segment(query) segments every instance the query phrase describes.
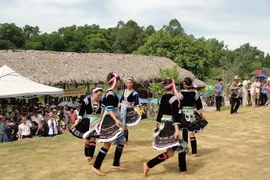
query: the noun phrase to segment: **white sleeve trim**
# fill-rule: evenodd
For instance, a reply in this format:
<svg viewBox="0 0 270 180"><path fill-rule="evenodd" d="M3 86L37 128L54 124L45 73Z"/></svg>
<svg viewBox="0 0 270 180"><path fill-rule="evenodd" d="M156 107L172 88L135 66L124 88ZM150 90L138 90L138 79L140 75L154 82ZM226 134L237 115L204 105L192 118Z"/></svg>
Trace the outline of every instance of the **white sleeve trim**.
<svg viewBox="0 0 270 180"><path fill-rule="evenodd" d="M202 108L198 110L195 111L200 114L201 112L202 114L203 108Z"/></svg>
<svg viewBox="0 0 270 180"><path fill-rule="evenodd" d="M171 104L175 103L173 102L177 100L177 97L176 96L172 96L169 100L169 103Z"/></svg>
<svg viewBox="0 0 270 180"><path fill-rule="evenodd" d="M201 96L197 93L196 92L194 99L195 97L195 101L197 101L200 97Z"/></svg>
<svg viewBox="0 0 270 180"><path fill-rule="evenodd" d="M88 98L86 98L83 100L87 106L89 103Z"/></svg>

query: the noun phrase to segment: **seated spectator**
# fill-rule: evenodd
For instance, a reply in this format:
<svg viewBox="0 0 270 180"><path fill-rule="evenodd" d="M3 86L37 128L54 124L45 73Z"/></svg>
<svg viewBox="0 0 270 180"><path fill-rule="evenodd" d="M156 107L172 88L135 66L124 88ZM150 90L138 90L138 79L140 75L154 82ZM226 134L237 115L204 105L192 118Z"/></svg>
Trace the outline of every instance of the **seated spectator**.
<svg viewBox="0 0 270 180"><path fill-rule="evenodd" d="M58 114L57 110L55 109L52 110L54 116L55 116L56 119L59 125L60 120L61 120L59 115ZM63 119L63 116L62 117Z"/></svg>
<svg viewBox="0 0 270 180"><path fill-rule="evenodd" d="M48 120L49 132L49 136L52 137L58 134L58 129L57 127L58 123L55 116L54 117L53 113L50 113L50 119Z"/></svg>
<svg viewBox="0 0 270 180"><path fill-rule="evenodd" d="M4 136L5 122L4 124L5 120L4 116L0 115L0 143L4 142L3 141Z"/></svg>
<svg viewBox="0 0 270 180"><path fill-rule="evenodd" d="M22 122L19 126L19 138L21 139L28 138L32 138L31 131L31 127L33 127L33 126L32 122L26 119L26 117L22 117L21 123Z"/></svg>
<svg viewBox="0 0 270 180"><path fill-rule="evenodd" d="M42 130L44 122L44 119L42 115L38 113L40 112L36 109L35 108L34 114L35 115L31 116L32 121L37 123L38 127L36 133L35 131L35 135L40 135L42 134Z"/></svg>
<svg viewBox="0 0 270 180"><path fill-rule="evenodd" d="M42 135L44 136L48 136L49 127L48 126L48 120L50 119L49 110L45 110L44 113L45 113L43 118L44 120L43 127L42 125L43 134Z"/></svg>
<svg viewBox="0 0 270 180"><path fill-rule="evenodd" d="M66 123L65 118L63 115L62 120L61 118L59 125L60 123L60 130L62 134L64 134L68 132L68 129Z"/></svg>
<svg viewBox="0 0 270 180"><path fill-rule="evenodd" d="M75 112L73 108L71 108L71 109L68 116L70 126L71 125L72 126L75 122L77 118L77 114Z"/></svg>
<svg viewBox="0 0 270 180"><path fill-rule="evenodd" d="M13 124L8 118L5 123L4 136L4 142L14 141L12 140L14 140L13 136L14 138L14 131L15 133L14 129Z"/></svg>

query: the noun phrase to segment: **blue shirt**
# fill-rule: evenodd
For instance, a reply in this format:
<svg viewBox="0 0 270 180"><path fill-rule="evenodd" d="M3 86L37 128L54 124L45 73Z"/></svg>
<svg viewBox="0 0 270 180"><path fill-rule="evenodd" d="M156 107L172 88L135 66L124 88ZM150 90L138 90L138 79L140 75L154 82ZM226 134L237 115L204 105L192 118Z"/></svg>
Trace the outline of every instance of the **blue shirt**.
<svg viewBox="0 0 270 180"><path fill-rule="evenodd" d="M216 84L214 87L214 89L218 90L217 91L215 95L218 96L223 96L223 92L224 86L223 84Z"/></svg>

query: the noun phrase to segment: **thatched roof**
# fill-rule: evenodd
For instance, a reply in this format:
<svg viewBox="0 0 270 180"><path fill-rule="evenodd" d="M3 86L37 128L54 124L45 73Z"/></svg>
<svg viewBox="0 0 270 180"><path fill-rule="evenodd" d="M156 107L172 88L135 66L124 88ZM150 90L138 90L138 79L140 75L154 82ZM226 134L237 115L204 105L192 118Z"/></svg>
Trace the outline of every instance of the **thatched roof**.
<svg viewBox="0 0 270 180"><path fill-rule="evenodd" d="M47 51L19 50L0 50L0 66L5 65L5 64L17 72L28 78L37 82L50 85L67 83L65 84L82 84L91 83L89 84L106 82L106 77L109 72L117 72L121 78L125 78L131 75L137 83L148 82L159 78L159 68L170 68L176 65L173 61L167 58L161 57L146 56L126 54L91 53L58 52ZM189 77L194 78L194 75L190 72L179 67L179 78Z"/></svg>

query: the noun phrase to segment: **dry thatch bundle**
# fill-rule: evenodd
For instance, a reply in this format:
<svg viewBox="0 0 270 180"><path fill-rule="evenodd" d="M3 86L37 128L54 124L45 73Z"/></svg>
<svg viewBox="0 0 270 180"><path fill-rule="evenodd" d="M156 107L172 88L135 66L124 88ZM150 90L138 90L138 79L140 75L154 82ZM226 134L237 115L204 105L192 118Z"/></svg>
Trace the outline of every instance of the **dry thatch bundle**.
<svg viewBox="0 0 270 180"><path fill-rule="evenodd" d="M143 56L139 55L123 54L93 53L56 52L49 51L17 50L0 50L0 64L1 66L5 64L17 72L30 79L43 84L53 85L58 84L89 84L106 82L106 77L109 72L117 72L121 78L125 78L129 76L133 77L137 83L147 82L155 80L159 78L159 68L173 68L176 64L171 60L164 57ZM189 77L194 78L194 75L190 72L182 68L178 67L179 71L179 78Z"/></svg>

